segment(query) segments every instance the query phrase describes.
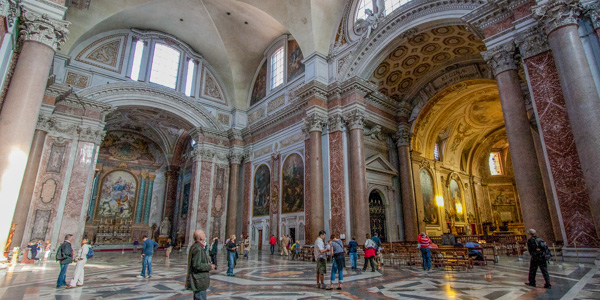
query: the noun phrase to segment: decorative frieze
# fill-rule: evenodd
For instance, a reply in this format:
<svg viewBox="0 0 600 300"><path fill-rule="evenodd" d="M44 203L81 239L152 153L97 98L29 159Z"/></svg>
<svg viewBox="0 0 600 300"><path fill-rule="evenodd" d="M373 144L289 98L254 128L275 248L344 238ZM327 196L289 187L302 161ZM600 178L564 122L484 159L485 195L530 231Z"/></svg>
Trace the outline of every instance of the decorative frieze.
<svg viewBox="0 0 600 300"><path fill-rule="evenodd" d="M568 25L577 25L582 12L582 7L579 0L554 0L552 1L547 1L544 3L533 7L532 10L534 18L537 19L540 24L544 29L547 34L549 34L557 28Z"/></svg>
<svg viewBox="0 0 600 300"><path fill-rule="evenodd" d="M344 115L344 119L349 130L358 129L364 130L365 113L363 109L356 108L348 112Z"/></svg>
<svg viewBox="0 0 600 300"><path fill-rule="evenodd" d="M50 47L55 51L67 40L68 27L71 23L67 21L51 19L47 14L39 14L30 10L26 7L22 5L21 8L22 12L20 30L20 37L21 41L33 41L41 43Z"/></svg>
<svg viewBox="0 0 600 300"><path fill-rule="evenodd" d="M505 71L518 69L517 64L517 60L515 59L515 55L516 51L514 43L510 42L509 43L493 48L487 51L481 53L483 57L491 67L493 71L495 76Z"/></svg>
<svg viewBox="0 0 600 300"><path fill-rule="evenodd" d="M525 59L539 54L545 52L549 50L549 46L547 36L539 26L534 26L529 29L518 36L515 41L518 47L519 47L519 51L523 59Z"/></svg>
<svg viewBox="0 0 600 300"><path fill-rule="evenodd" d="M396 142L398 147L404 146L408 146L410 143L410 126L407 122L403 122L398 124L398 130L395 136Z"/></svg>

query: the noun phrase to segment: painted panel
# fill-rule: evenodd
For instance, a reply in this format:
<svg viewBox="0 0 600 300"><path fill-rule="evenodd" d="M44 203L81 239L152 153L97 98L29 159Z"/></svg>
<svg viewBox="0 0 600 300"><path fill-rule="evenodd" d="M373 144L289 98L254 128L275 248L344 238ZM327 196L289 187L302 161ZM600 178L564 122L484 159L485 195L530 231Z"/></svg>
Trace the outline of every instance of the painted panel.
<svg viewBox="0 0 600 300"><path fill-rule="evenodd" d="M297 41L295 40L290 40L288 43L288 64L287 68L288 76L288 81L292 80L303 74L305 70L305 65L301 62L304 58L303 54Z"/></svg>
<svg viewBox="0 0 600 300"><path fill-rule="evenodd" d="M460 186L456 180L452 179L449 184L450 198L446 202L446 210L450 216L450 220L454 220L454 222L463 223L465 222L465 210L463 204L464 203L463 198L463 194L462 190Z"/></svg>
<svg viewBox="0 0 600 300"><path fill-rule="evenodd" d="M253 88L250 102L250 106L254 105L255 104L266 96L266 92L267 78L266 76L267 72L267 65L265 60L265 62L260 69L256 79L255 80L254 86Z"/></svg>
<svg viewBox="0 0 600 300"><path fill-rule="evenodd" d="M269 215L270 199L269 201L270 193L270 171L266 165L262 165L256 170L254 178L253 199L253 208L252 215L255 217L260 216L264 216Z"/></svg>
<svg viewBox="0 0 600 300"><path fill-rule="evenodd" d="M107 174L102 180L100 200L97 207L96 218L132 218L135 205L137 181L132 173L125 171L119 170Z"/></svg>
<svg viewBox="0 0 600 300"><path fill-rule="evenodd" d="M50 220L52 210L45 210L37 209L36 211L34 224L33 226L30 240L38 239L41 240L45 240L49 222Z"/></svg>
<svg viewBox="0 0 600 300"><path fill-rule="evenodd" d="M66 149L65 145L61 146L60 146L53 144L51 148L50 158L49 159L46 166L46 172L59 173L61 172L63 159Z"/></svg>
<svg viewBox="0 0 600 300"><path fill-rule="evenodd" d="M282 173L282 202L281 211L283 214L300 212L304 211L304 164L300 155L294 153L288 156L283 164Z"/></svg>
<svg viewBox="0 0 600 300"><path fill-rule="evenodd" d="M420 179L422 195L423 199L424 215L424 223L432 225L439 225L439 210L436 204L434 189L433 180L430 173L424 169L420 169Z"/></svg>

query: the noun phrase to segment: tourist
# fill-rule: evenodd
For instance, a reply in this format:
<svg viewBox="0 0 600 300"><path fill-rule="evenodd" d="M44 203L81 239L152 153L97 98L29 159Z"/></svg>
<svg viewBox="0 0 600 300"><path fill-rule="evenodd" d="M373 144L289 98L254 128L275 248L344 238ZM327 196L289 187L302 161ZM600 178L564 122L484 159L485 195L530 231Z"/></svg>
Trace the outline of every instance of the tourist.
<svg viewBox="0 0 600 300"><path fill-rule="evenodd" d="M465 247L464 244L463 244L461 239L457 239L457 241L454 245L455 248L463 248Z"/></svg>
<svg viewBox="0 0 600 300"><path fill-rule="evenodd" d="M185 286L186 290L191 290L193 293L194 300L206 300L206 291L210 285L209 271L216 269L215 265L210 263L205 247L206 234L201 230L196 230L194 233L194 239L195 243L190 248L188 260L188 268ZM213 246L217 243L218 238L213 238Z"/></svg>
<svg viewBox="0 0 600 300"><path fill-rule="evenodd" d="M366 234L366 240L364 246L364 260L365 258L364 265L362 271L366 271L368 264L369 263L370 263L372 271L370 272L375 272L374 258L375 256L375 249L376 245L374 241L370 238L370 234Z"/></svg>
<svg viewBox="0 0 600 300"><path fill-rule="evenodd" d="M70 283L66 288L74 288L77 286L83 286L84 280L84 267L87 260L87 255L89 252L90 246L86 243L88 243L88 239L83 237L81 244L81 248L78 253L74 261L76 262L76 267L73 278Z"/></svg>
<svg viewBox="0 0 600 300"><path fill-rule="evenodd" d="M170 237L167 241L165 246L166 250L166 258L169 259L172 251L173 246L172 245L172 240Z"/></svg>
<svg viewBox="0 0 600 300"><path fill-rule="evenodd" d="M272 234L269 242L270 246L270 251L272 256L274 254L275 246L277 242L275 236L273 235Z"/></svg>
<svg viewBox="0 0 600 300"><path fill-rule="evenodd" d="M250 248L250 240L249 235L246 235L243 243L244 247L244 256L247 260L248 259ZM243 235L242 236L243 238Z"/></svg>
<svg viewBox="0 0 600 300"><path fill-rule="evenodd" d="M236 237L235 235L232 235L229 241L226 246L228 258L228 265L227 276L234 276L233 271L234 268L236 263L235 260L235 256L237 252L237 247L235 243Z"/></svg>
<svg viewBox="0 0 600 300"><path fill-rule="evenodd" d="M478 261L483 261L483 256L481 252L477 250L476 250L472 248L479 247L477 248L481 247L480 244L479 244L475 242L467 242L465 245L466 248L470 248L469 249L468 253L469 257L473 257Z"/></svg>
<svg viewBox="0 0 600 300"><path fill-rule="evenodd" d="M139 244L138 240L136 239L133 243L133 252L136 253L137 253L138 248Z"/></svg>
<svg viewBox="0 0 600 300"><path fill-rule="evenodd" d="M209 252L213 266L214 265L215 271L218 267L217 261L218 245L218 237L214 237L213 240L211 247L210 245L210 250Z"/></svg>
<svg viewBox="0 0 600 300"><path fill-rule="evenodd" d="M48 261L47 260L50 254L51 250L51 244L50 240L47 240L45 245L44 252L44 261Z"/></svg>
<svg viewBox="0 0 600 300"><path fill-rule="evenodd" d="M335 280L336 274L338 272L338 285L337 290L341 290L343 281L343 269L345 265L344 246L342 241L338 239L338 235L333 235L330 242L331 248L331 254L333 258L332 261L332 269L331 280L329 290L333 289L333 284Z"/></svg>
<svg viewBox="0 0 600 300"><path fill-rule="evenodd" d="M358 243L356 242L356 238L353 236L351 241L350 241L348 245L349 249L350 260L351 264L351 269L353 270L357 270L357 255Z"/></svg>
<svg viewBox="0 0 600 300"><path fill-rule="evenodd" d="M146 270L147 268L148 278L152 278L152 270L151 266L153 254L157 249L159 245L154 240L146 238L148 237L143 235L142 254L141 253L142 261L142 270L141 274L136 277L139 278L145 278Z"/></svg>
<svg viewBox="0 0 600 300"><path fill-rule="evenodd" d="M299 257L299 245L295 240L290 249L292 255L291 259L294 260Z"/></svg>
<svg viewBox="0 0 600 300"><path fill-rule="evenodd" d="M317 271L316 275L317 283L316 287L324 289L325 287L324 280L324 276L326 273L326 255L325 253L327 250L325 246L324 239L326 233L324 230L320 230L318 238L315 240L314 247L314 251L315 259L317 263Z"/></svg>
<svg viewBox="0 0 600 300"><path fill-rule="evenodd" d="M38 250L37 246L38 247L36 242L32 241L33 242L28 243L27 247L29 250L27 257L28 259L33 260L36 262L37 262L38 258L37 259ZM32 262L27 262L30 263Z"/></svg>
<svg viewBox="0 0 600 300"><path fill-rule="evenodd" d="M288 256L289 254L288 249L288 245L290 240L289 240L288 236L283 235L282 238L282 243L281 245L282 249L280 255L283 255Z"/></svg>
<svg viewBox="0 0 600 300"><path fill-rule="evenodd" d="M35 258L36 262L37 262L41 261L43 257L43 253L42 240L37 240L36 249L36 253Z"/></svg>
<svg viewBox="0 0 600 300"><path fill-rule="evenodd" d="M544 278L545 282L544 288L550 289L551 287L550 279L549 274L547 268L547 259L549 259L549 250L545 241L541 238L536 236L536 229L529 229L527 233L531 236L527 242L527 246L530 256L529 281L524 284L534 287L536 286L536 276L538 267L539 267Z"/></svg>
<svg viewBox="0 0 600 300"><path fill-rule="evenodd" d="M420 234L418 238L418 246L421 252L423 264L423 269L426 271L430 271L431 267L431 256L430 245L431 241L425 232L420 233Z"/></svg>
<svg viewBox="0 0 600 300"><path fill-rule="evenodd" d="M66 282L66 275L68 266L73 260L73 251L71 243L73 238L73 234L67 234L64 241L57 250L56 255L56 260L60 262L60 273L57 282L57 288L59 288L67 285Z"/></svg>

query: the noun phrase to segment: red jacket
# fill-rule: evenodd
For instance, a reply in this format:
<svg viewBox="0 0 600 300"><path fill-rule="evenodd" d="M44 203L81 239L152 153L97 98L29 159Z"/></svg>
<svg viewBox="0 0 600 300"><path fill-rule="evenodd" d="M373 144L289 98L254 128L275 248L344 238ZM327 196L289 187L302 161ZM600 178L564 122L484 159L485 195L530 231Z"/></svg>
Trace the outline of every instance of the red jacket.
<svg viewBox="0 0 600 300"><path fill-rule="evenodd" d="M273 235L270 239L270 245L276 245L277 241L275 237Z"/></svg>

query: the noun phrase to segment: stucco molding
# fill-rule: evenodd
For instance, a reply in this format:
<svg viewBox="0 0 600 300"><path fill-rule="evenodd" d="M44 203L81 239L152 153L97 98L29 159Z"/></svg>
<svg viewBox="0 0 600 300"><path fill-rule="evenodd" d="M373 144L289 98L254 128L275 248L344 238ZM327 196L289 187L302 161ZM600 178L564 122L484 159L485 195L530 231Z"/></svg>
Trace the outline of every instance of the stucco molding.
<svg viewBox="0 0 600 300"><path fill-rule="evenodd" d="M517 63L515 56L516 50L514 42L510 42L505 44L498 46L487 51L481 53L484 58L488 63L492 69L495 76L505 71L512 70L518 70Z"/></svg>
<svg viewBox="0 0 600 300"><path fill-rule="evenodd" d="M67 36L69 32L68 27L71 22L53 19L46 14L40 14L30 8L26 5L22 4L21 7L22 13L21 18L22 22L19 27L20 37L20 42L31 41L41 43L51 48L55 51L60 49L60 45L64 44L67 40Z"/></svg>
<svg viewBox="0 0 600 300"><path fill-rule="evenodd" d="M555 30L561 27L569 25L577 25L580 17L582 15L583 9L579 0L555 0L551 1L547 1L532 8L534 18L538 21L548 35Z"/></svg>

